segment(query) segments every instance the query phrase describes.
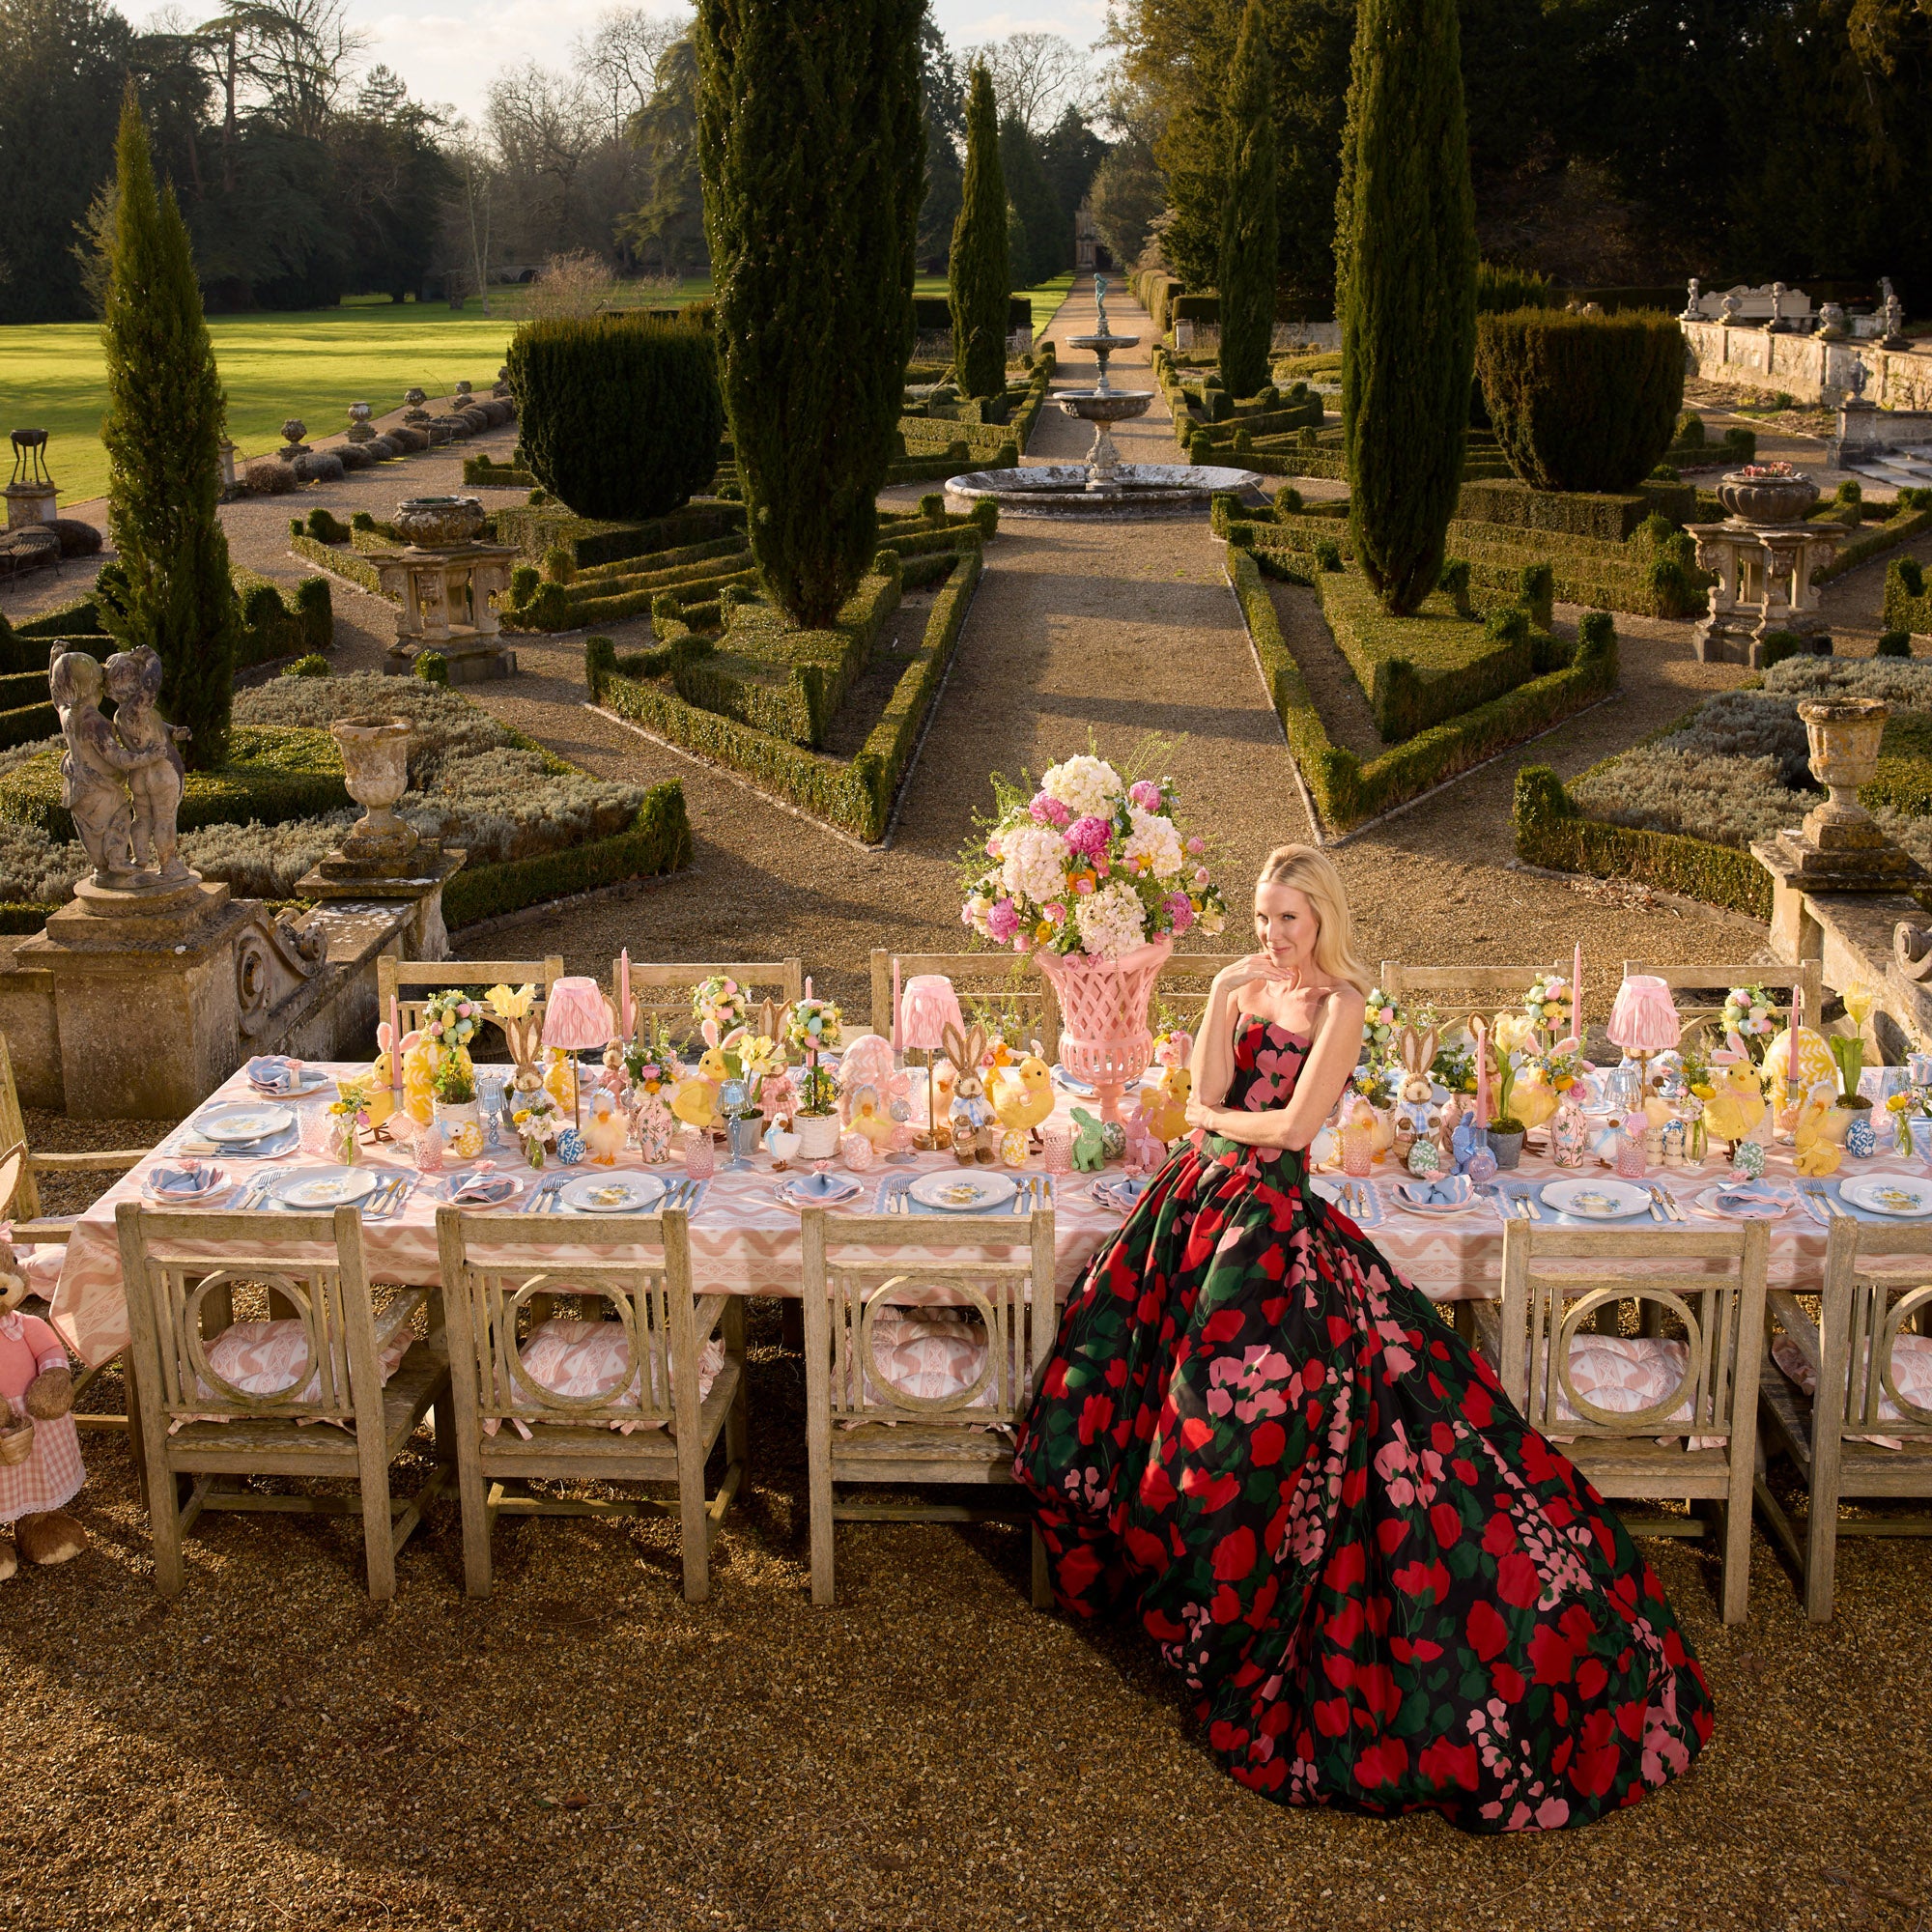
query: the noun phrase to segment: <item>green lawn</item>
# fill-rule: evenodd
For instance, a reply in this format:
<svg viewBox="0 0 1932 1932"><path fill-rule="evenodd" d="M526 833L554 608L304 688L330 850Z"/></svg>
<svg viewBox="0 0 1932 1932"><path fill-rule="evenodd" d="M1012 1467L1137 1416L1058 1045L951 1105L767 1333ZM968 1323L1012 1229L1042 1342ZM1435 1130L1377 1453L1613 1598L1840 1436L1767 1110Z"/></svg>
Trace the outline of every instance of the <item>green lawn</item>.
<svg viewBox="0 0 1932 1932"><path fill-rule="evenodd" d="M313 438L345 428L349 403L366 400L379 414L399 405L406 389L418 385L433 396L447 394L461 378L485 390L494 383L518 319L519 293L493 292L488 319L473 298L460 313L440 303L352 301L326 311L211 318L209 324L228 399L228 428L243 458L266 454L280 444L280 424L291 415L302 419ZM106 489L108 466L98 436L104 406L104 370L97 324L0 327L0 427L45 427L52 435L46 457L65 505L99 497ZM1072 281L1068 274L1031 292L1036 331L1052 319ZM682 282L676 292L639 290L635 300L645 307L680 304L710 293L707 278ZM944 281L922 279L919 293L944 293Z"/></svg>

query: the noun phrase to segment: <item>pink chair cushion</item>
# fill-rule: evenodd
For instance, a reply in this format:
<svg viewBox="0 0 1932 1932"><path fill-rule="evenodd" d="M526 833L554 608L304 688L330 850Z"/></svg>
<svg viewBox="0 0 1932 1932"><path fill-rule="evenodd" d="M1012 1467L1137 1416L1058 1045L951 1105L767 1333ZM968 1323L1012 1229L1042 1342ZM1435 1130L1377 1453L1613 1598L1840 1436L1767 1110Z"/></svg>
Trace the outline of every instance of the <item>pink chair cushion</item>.
<svg viewBox="0 0 1932 1932"><path fill-rule="evenodd" d="M880 1381L894 1393L928 1400L952 1397L973 1386L984 1369L988 1347L986 1328L969 1310L917 1309L890 1306L879 1312L872 1324L872 1359L865 1364L867 1399L881 1399ZM991 1378L967 1406L989 1406L996 1396Z"/></svg>
<svg viewBox="0 0 1932 1932"><path fill-rule="evenodd" d="M246 1395L261 1397L283 1395L294 1389L303 1369L309 1367L308 1342L299 1319L288 1318L270 1321L236 1322L224 1329L205 1350L209 1367L225 1382ZM382 1383L386 1384L407 1352L413 1338L406 1328L379 1350L378 1363ZM231 1412L184 1414L171 1420L170 1433L191 1422L226 1423L240 1418ZM312 1402L320 1398L320 1373L312 1370L298 1401ZM216 1390L198 1377L197 1393L205 1399L219 1400ZM327 1418L300 1418L304 1422Z"/></svg>
<svg viewBox="0 0 1932 1932"><path fill-rule="evenodd" d="M1921 1408L1932 1408L1932 1338L1903 1333L1895 1338L1892 1350L1892 1378L1904 1399ZM1771 1353L1777 1368L1808 1396L1816 1397L1816 1376L1797 1342L1789 1334L1779 1333L1773 1340ZM1878 1413L1885 1420L1905 1420L1891 1397L1881 1389ZM1851 1438L1893 1450L1902 1447L1901 1437L1871 1435Z"/></svg>
<svg viewBox="0 0 1932 1932"><path fill-rule="evenodd" d="M623 1323L614 1321L552 1319L532 1331L521 1352L524 1371L536 1385L554 1394L578 1399L599 1398L619 1408L638 1409L640 1398L640 1374L633 1368L628 1338ZM725 1359L723 1340L714 1335L701 1348L698 1369L698 1401L707 1399ZM635 1420L611 1420L609 1426L626 1435L641 1428L662 1428L660 1419L641 1416ZM486 1432L495 1435L498 1423L494 1417L485 1421ZM511 1421L527 1440L529 1431L514 1416ZM554 1420L569 1422L569 1415L557 1415Z"/></svg>
<svg viewBox="0 0 1932 1932"><path fill-rule="evenodd" d="M1579 1395L1596 1408L1616 1416L1634 1414L1656 1406L1682 1385L1689 1359L1688 1344L1673 1339L1578 1334L1573 1338L1570 1359L1571 1381ZM1566 1421L1583 1421L1560 1382L1556 1391L1557 1413ZM1692 1417L1690 1392L1664 1422L1686 1423ZM1726 1438L1690 1436L1688 1446L1692 1450L1722 1446ZM1679 1439L1669 1435L1655 1437L1661 1447ZM1575 1438L1551 1435L1554 1441L1569 1441Z"/></svg>

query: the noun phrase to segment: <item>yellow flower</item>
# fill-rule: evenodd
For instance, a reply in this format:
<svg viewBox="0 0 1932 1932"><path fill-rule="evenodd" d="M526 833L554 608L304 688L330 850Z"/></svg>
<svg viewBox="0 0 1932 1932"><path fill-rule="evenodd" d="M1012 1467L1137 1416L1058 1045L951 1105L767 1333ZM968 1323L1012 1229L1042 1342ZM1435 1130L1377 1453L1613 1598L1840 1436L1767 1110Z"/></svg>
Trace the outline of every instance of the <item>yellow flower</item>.
<svg viewBox="0 0 1932 1932"><path fill-rule="evenodd" d="M495 1016L501 1020L520 1020L526 1017L531 1010L536 997L534 985L528 984L513 991L507 984L499 984L488 990L486 1001Z"/></svg>
<svg viewBox="0 0 1932 1932"><path fill-rule="evenodd" d="M1498 1050L1507 1053L1525 1050L1533 1044L1535 1039L1535 1025L1526 1014L1511 1013L1500 1013L1495 1016L1492 1037Z"/></svg>
<svg viewBox="0 0 1932 1932"><path fill-rule="evenodd" d="M1900 1093L1889 1096L1886 1103L1889 1111L1897 1114L1904 1113L1910 1104L1910 1098L1908 1094Z"/></svg>
<svg viewBox="0 0 1932 1932"><path fill-rule="evenodd" d="M1714 1097L1715 1088L1709 1084L1703 1083L1696 1083L1691 1086L1690 1090L1693 1095L1701 1100L1708 1100Z"/></svg>
<svg viewBox="0 0 1932 1932"><path fill-rule="evenodd" d="M1870 1015L1876 1004L1875 992L1868 986L1863 984L1856 984L1843 994L1843 1003L1846 1010L1856 1025L1862 1027Z"/></svg>

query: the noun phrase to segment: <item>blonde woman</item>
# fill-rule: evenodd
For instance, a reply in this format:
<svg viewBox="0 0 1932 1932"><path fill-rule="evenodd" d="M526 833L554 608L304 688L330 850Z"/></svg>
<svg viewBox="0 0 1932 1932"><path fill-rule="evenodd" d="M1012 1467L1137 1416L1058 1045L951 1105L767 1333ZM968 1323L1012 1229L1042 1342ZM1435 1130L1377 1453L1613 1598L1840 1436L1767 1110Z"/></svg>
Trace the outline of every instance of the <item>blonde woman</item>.
<svg viewBox="0 0 1932 1932"><path fill-rule="evenodd" d="M1015 1474L1034 1492L1062 1606L1091 1616L1125 1598L1188 1688L1209 1747L1237 1780L1279 1802L1393 1813L1432 1808L1472 1832L1548 1829L1589 1822L1686 1771L1712 1729L1712 1697L1657 1580L1603 1501L1508 1403L1492 1373L1350 1220L1308 1189L1304 1151L1338 1101L1359 1056L1366 983L1339 874L1321 851L1292 844L1270 854L1255 889L1256 952L1216 976L1194 1049L1190 1137L1177 1149L1071 1296L1016 1450Z"/></svg>

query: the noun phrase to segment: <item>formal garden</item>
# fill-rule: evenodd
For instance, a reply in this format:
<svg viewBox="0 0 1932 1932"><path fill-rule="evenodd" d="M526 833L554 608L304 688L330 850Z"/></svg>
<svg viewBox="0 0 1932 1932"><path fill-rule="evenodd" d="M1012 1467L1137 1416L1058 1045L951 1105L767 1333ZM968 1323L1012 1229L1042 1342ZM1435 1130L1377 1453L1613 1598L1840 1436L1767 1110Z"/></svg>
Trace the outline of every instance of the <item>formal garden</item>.
<svg viewBox="0 0 1932 1932"><path fill-rule="evenodd" d="M1920 1808L1932 1313L1917 1278L1932 1204L1932 502L1903 389L1918 351L1892 294L1791 319L1742 242L1728 310L1545 270L1497 163L1496 29L1441 0L1359 0L1341 36L1294 6L1121 10L1107 110L1050 92L1051 35L1017 34L957 71L919 0L856 0L809 24L783 0L701 0L692 21L596 30L659 76L624 123L649 189L614 231L648 274L557 254L521 282L383 306L230 316L155 50L128 83L92 267L101 320L0 331L62 442L100 441L45 487L19 437L0 606L0 1553L20 1795L48 1841L0 1891L19 1924L1158 1926L1918 1925L1932 1910ZM1215 988L1251 952L1249 881L1281 846L1349 895L1369 1008L1354 1073L1306 1143L1250 1144L1202 1109L1215 1014L1265 1027L1248 1119L1289 1100L1309 1040ZM1184 1264L1256 1244L1265 1349L1221 1275L1132 1273L1219 1147ZM1805 412L1714 392L1709 336L1754 327L1766 379L1804 352L1837 382ZM475 178L455 172L439 247L482 262ZM1078 1514L1113 1454L1137 1472L1113 1526ZM1059 1324L1098 1264L1103 1320L1071 1357ZM1314 1456L1395 1417L1395 1435L1322 1485ZM1441 1317L1349 1274L1366 1243ZM1089 128L1077 223L1053 196ZM1065 1493L1029 1476L1052 1429Z"/></svg>

